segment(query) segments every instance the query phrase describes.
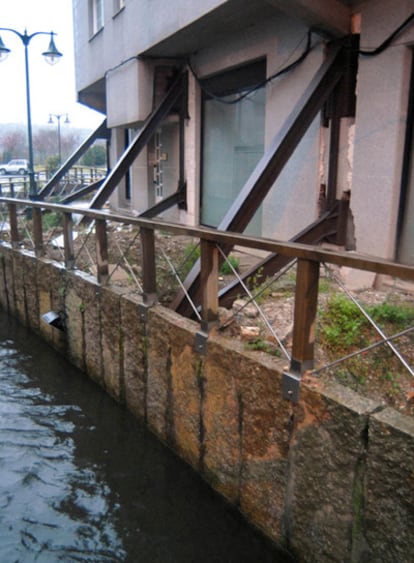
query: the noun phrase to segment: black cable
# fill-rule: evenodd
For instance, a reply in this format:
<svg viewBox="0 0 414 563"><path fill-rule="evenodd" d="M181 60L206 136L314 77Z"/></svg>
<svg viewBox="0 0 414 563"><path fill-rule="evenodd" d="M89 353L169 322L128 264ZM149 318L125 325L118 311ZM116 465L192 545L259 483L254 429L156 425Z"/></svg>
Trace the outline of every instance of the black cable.
<svg viewBox="0 0 414 563"><path fill-rule="evenodd" d="M390 45L393 40L414 18L414 12L385 40L385 41L375 49L369 51L365 50L359 50L359 55L370 56L374 56L379 54L383 51Z"/></svg>
<svg viewBox="0 0 414 563"><path fill-rule="evenodd" d="M206 95L221 103L230 105L238 103L254 92L263 87L271 81L292 70L297 66L302 63L313 48L312 43L312 29L309 29L307 33L307 40L305 48L302 54L294 61L289 65L283 68L259 83L255 85L248 90L239 95L238 97L232 100L227 100L207 90L203 85L201 80L196 73L191 64L190 60L187 61L188 67L202 90Z"/></svg>

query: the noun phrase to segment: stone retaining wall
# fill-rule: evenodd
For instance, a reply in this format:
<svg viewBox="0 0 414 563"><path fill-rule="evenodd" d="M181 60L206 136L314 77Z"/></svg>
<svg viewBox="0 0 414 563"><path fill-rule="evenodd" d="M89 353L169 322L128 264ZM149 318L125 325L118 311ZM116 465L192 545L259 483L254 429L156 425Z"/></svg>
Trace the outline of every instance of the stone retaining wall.
<svg viewBox="0 0 414 563"><path fill-rule="evenodd" d="M414 421L338 385L323 386L316 378L302 383L300 403L295 405L281 399L281 376L283 363L265 354L243 351L237 343L213 334L209 335L206 354L196 351L195 342L198 325L160 306L145 308L139 300L121 294L114 289L100 287L93 278L80 273L67 271L55 263L35 259L31 254L1 246L0 303L4 309L42 337L135 414L164 442L172 448L251 521L277 543L287 548L300 561L410 562L414 559ZM62 332L40 321L41 315L51 310L65 313L66 331Z"/></svg>

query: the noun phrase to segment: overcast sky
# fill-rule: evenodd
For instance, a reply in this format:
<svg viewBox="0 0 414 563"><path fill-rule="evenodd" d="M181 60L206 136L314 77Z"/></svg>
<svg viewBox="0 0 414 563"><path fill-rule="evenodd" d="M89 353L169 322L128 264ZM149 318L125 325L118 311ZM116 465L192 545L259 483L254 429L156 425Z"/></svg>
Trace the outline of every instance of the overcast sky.
<svg viewBox="0 0 414 563"><path fill-rule="evenodd" d="M47 50L49 43L49 35L37 35L29 43L29 58L32 124L46 125L50 114L69 114L70 124L61 127L78 127L94 129L103 120L104 116L87 108L76 102L76 94L74 70L72 14L72 0L0 0L0 28L11 28L22 34L26 28L28 35L39 31L56 32L55 41L57 48L63 55L58 64L51 66L46 63L41 53ZM3 42L11 51L6 60L0 63L0 123L27 123L25 83L24 47L22 42L14 33L7 31L0 31Z"/></svg>

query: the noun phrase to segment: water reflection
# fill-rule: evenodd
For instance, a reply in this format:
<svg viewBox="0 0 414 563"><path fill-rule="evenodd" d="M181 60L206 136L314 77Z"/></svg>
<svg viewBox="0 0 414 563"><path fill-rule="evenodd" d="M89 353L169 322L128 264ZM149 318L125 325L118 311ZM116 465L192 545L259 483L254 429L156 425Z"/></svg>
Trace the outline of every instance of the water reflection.
<svg viewBox="0 0 414 563"><path fill-rule="evenodd" d="M130 415L120 408L98 388L44 344L0 312L0 561L5 562L129 562L244 562L289 561L259 535L254 533L235 512L231 510L185 465L160 444Z"/></svg>

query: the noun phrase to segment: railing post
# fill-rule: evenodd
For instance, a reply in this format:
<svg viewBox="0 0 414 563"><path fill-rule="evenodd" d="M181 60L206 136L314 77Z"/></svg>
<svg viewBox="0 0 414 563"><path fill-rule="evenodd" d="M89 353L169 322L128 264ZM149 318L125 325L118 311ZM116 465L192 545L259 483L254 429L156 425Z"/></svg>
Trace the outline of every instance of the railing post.
<svg viewBox="0 0 414 563"><path fill-rule="evenodd" d="M17 213L17 209L16 204L12 203L8 203L9 222L10 226L10 232L11 244L13 248L17 248L20 238L18 228Z"/></svg>
<svg viewBox="0 0 414 563"><path fill-rule="evenodd" d="M95 222L96 255L97 261L97 281L103 285L107 283L109 276L108 253L107 233L106 226L106 219L96 219Z"/></svg>
<svg viewBox="0 0 414 563"><path fill-rule="evenodd" d="M155 255L155 242L154 231L155 230L141 227L140 234L142 253L142 271L143 293L143 301L145 305L150 306L154 304L156 300L156 278Z"/></svg>
<svg viewBox="0 0 414 563"><path fill-rule="evenodd" d="M201 285L201 328L206 331L217 321L218 315L218 274L219 262L217 243L201 239L200 243L201 257L200 283Z"/></svg>
<svg viewBox="0 0 414 563"><path fill-rule="evenodd" d="M34 207L36 208L32 208L33 232L34 244L34 248L36 257L40 257L44 254L43 241L42 216L41 208Z"/></svg>
<svg viewBox="0 0 414 563"><path fill-rule="evenodd" d="M304 372L312 368L314 364L314 349L316 326L319 276L319 262L303 259L298 259L295 298L294 323L292 345L292 355L289 372L283 373L283 394L284 398L297 402L299 397L299 388L301 377Z"/></svg>
<svg viewBox="0 0 414 563"><path fill-rule="evenodd" d="M67 269L74 269L75 259L73 240L73 219L71 213L63 213L63 225L64 247L64 253L65 265Z"/></svg>

